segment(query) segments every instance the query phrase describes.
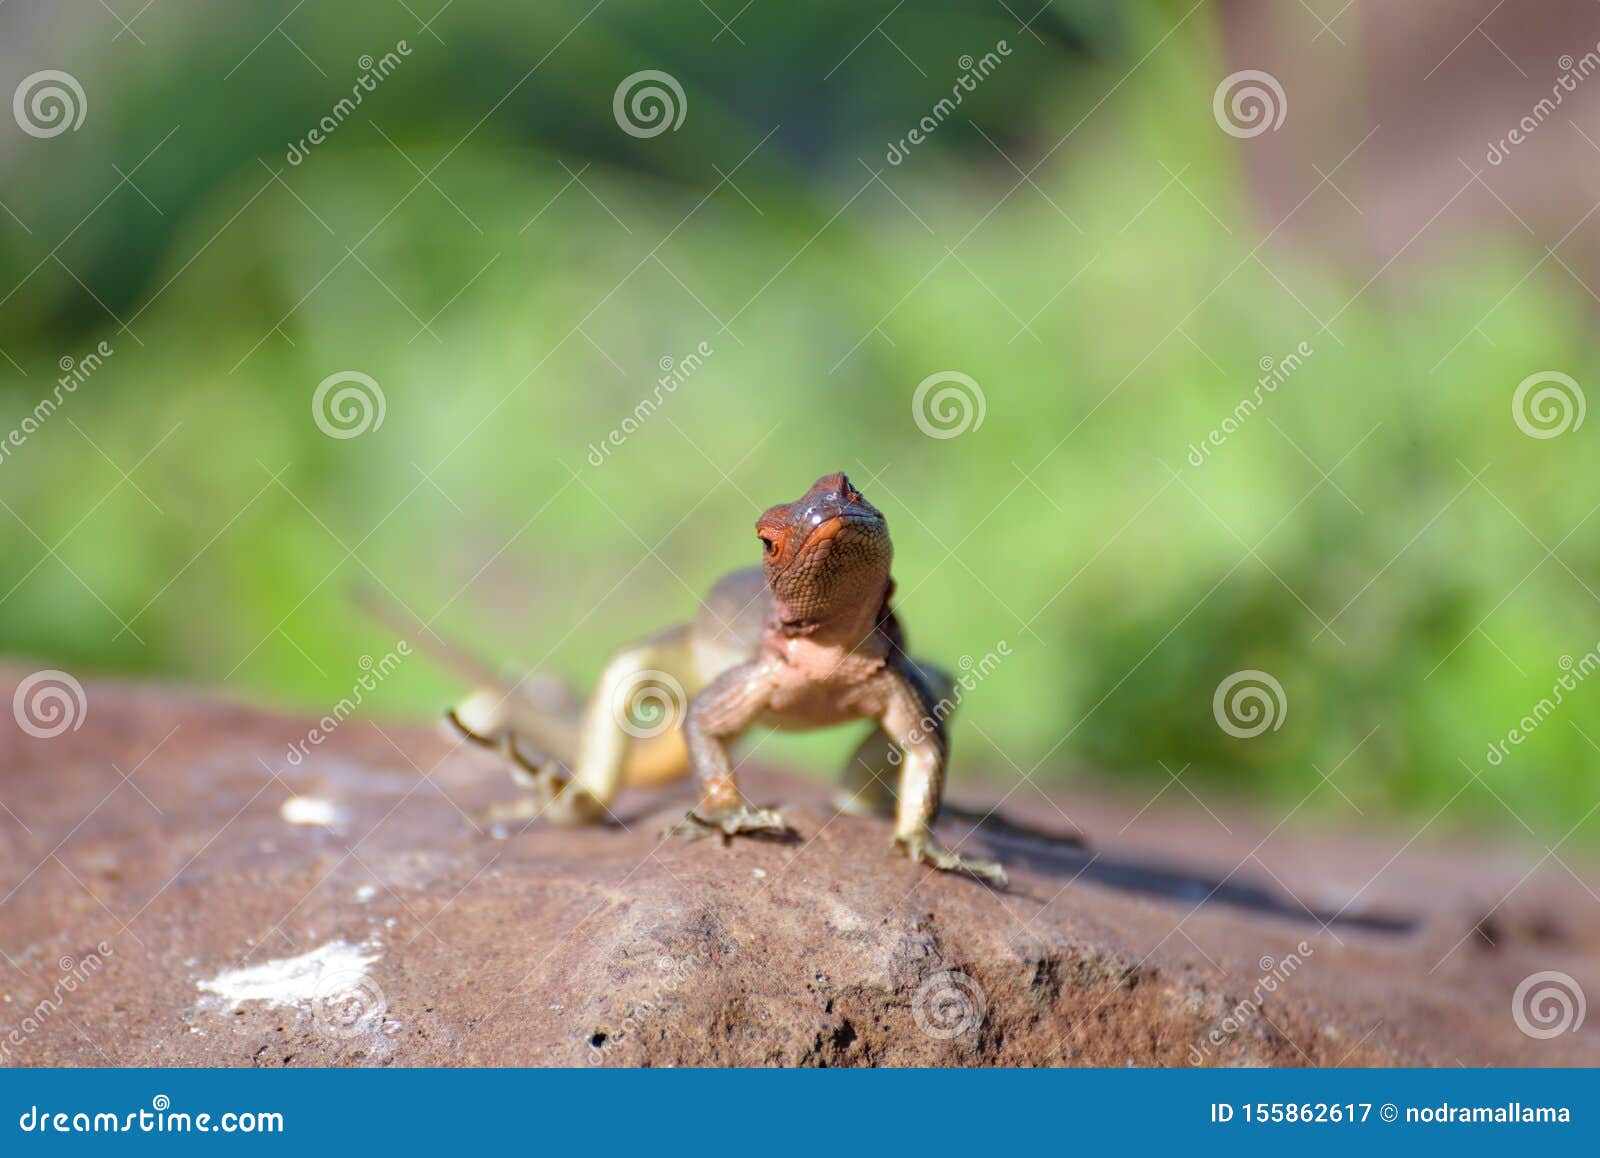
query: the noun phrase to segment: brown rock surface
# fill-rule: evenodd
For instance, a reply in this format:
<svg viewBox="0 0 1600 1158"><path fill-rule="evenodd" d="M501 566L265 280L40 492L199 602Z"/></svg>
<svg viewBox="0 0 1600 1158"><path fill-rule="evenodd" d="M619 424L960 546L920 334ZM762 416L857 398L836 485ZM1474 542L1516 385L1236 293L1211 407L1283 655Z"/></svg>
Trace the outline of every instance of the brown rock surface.
<svg viewBox="0 0 1600 1158"><path fill-rule="evenodd" d="M295 768L284 757L311 723L158 688L91 684L84 726L47 741L0 728L0 1065L1189 1064L1200 1049L1206 1064L1600 1064L1600 1031L1594 1024L1542 1041L1518 1031L1511 995L1530 973L1558 969L1600 996L1600 907L1593 864L1533 853L1442 848L1406 829L1327 836L1234 813L1211 814L1178 792L1145 809L1143 799L1020 787L1003 805L1007 819L1063 831L1063 809L1096 841L1093 851L988 827L965 846L1006 860L1014 879L1004 894L890 857L885 823L832 814L819 787L791 777L751 775L751 795L786 805L797 843L659 842L656 833L686 805L685 793L626 798L612 829L563 831L537 825L501 841L474 831L462 817L513 792L504 776L425 730L350 721ZM0 702L9 703L20 673L0 674ZM947 819L946 839L959 840L971 824Z"/></svg>

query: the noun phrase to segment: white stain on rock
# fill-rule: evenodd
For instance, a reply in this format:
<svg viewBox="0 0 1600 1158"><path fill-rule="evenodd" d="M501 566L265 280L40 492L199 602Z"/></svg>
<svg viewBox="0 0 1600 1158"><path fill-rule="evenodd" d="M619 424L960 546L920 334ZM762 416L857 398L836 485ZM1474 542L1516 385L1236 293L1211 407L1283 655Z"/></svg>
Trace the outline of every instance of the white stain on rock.
<svg viewBox="0 0 1600 1158"><path fill-rule="evenodd" d="M370 944L353 946L342 940L335 940L304 954L224 971L213 978L198 982L203 1004L232 1009L246 1002L260 1001L272 1006L300 1006L322 999L341 978L365 975L369 967L383 957L378 947Z"/></svg>
<svg viewBox="0 0 1600 1158"><path fill-rule="evenodd" d="M291 824L334 827L345 819L345 811L334 803L321 798L305 796L291 796L283 802L279 809L281 818Z"/></svg>

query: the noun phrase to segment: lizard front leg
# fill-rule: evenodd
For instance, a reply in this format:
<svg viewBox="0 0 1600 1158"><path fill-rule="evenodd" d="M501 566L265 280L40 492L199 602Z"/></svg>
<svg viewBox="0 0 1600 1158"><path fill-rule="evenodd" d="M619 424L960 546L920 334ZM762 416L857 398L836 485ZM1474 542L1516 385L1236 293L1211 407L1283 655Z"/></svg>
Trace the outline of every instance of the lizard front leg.
<svg viewBox="0 0 1600 1158"><path fill-rule="evenodd" d="M893 842L911 859L941 870L962 872L1001 886L1008 881L1003 867L995 861L963 857L940 846L932 828L940 809L948 749L943 713L937 711L934 697L920 673L908 662L892 662L881 677L886 681L885 705L879 722L886 735L898 745L903 755Z"/></svg>
<svg viewBox="0 0 1600 1158"><path fill-rule="evenodd" d="M690 704L685 717L684 732L692 768L701 800L680 824L668 830L667 835L697 836L717 831L726 836L757 833L787 834L791 831L777 811L752 808L740 792L727 745L750 726L768 704L774 684L772 658L760 657L729 669L712 681Z"/></svg>

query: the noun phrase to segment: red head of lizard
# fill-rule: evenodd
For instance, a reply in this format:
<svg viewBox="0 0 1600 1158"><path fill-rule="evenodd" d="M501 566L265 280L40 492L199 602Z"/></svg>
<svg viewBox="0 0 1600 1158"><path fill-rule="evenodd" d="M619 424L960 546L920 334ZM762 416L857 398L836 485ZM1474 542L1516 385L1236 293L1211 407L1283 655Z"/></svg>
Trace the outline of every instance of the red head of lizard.
<svg viewBox="0 0 1600 1158"><path fill-rule="evenodd" d="M763 544L765 574L782 622L808 632L825 623L872 623L889 590L892 546L885 517L861 495L842 472L822 477L800 499L768 508L756 522L756 532Z"/></svg>

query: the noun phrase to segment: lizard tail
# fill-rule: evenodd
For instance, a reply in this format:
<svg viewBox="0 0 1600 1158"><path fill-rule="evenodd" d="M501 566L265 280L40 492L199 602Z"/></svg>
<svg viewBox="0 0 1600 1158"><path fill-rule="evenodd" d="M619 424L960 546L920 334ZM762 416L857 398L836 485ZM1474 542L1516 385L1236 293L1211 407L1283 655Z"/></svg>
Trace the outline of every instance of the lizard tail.
<svg viewBox="0 0 1600 1158"><path fill-rule="evenodd" d="M369 586L356 586L350 593L353 602L375 621L404 635L416 635L419 646L442 664L479 686L458 708L467 709L479 698L496 706L488 725L474 716L474 722L491 732L499 726L498 716L506 710L508 683L489 665L460 647L445 645L419 631L394 601ZM513 708L527 737L561 762L571 764L580 728L583 706L533 680ZM680 728L673 728L659 735L634 741L628 749L622 778L625 786L646 788L669 784L688 775L689 768L688 752Z"/></svg>

